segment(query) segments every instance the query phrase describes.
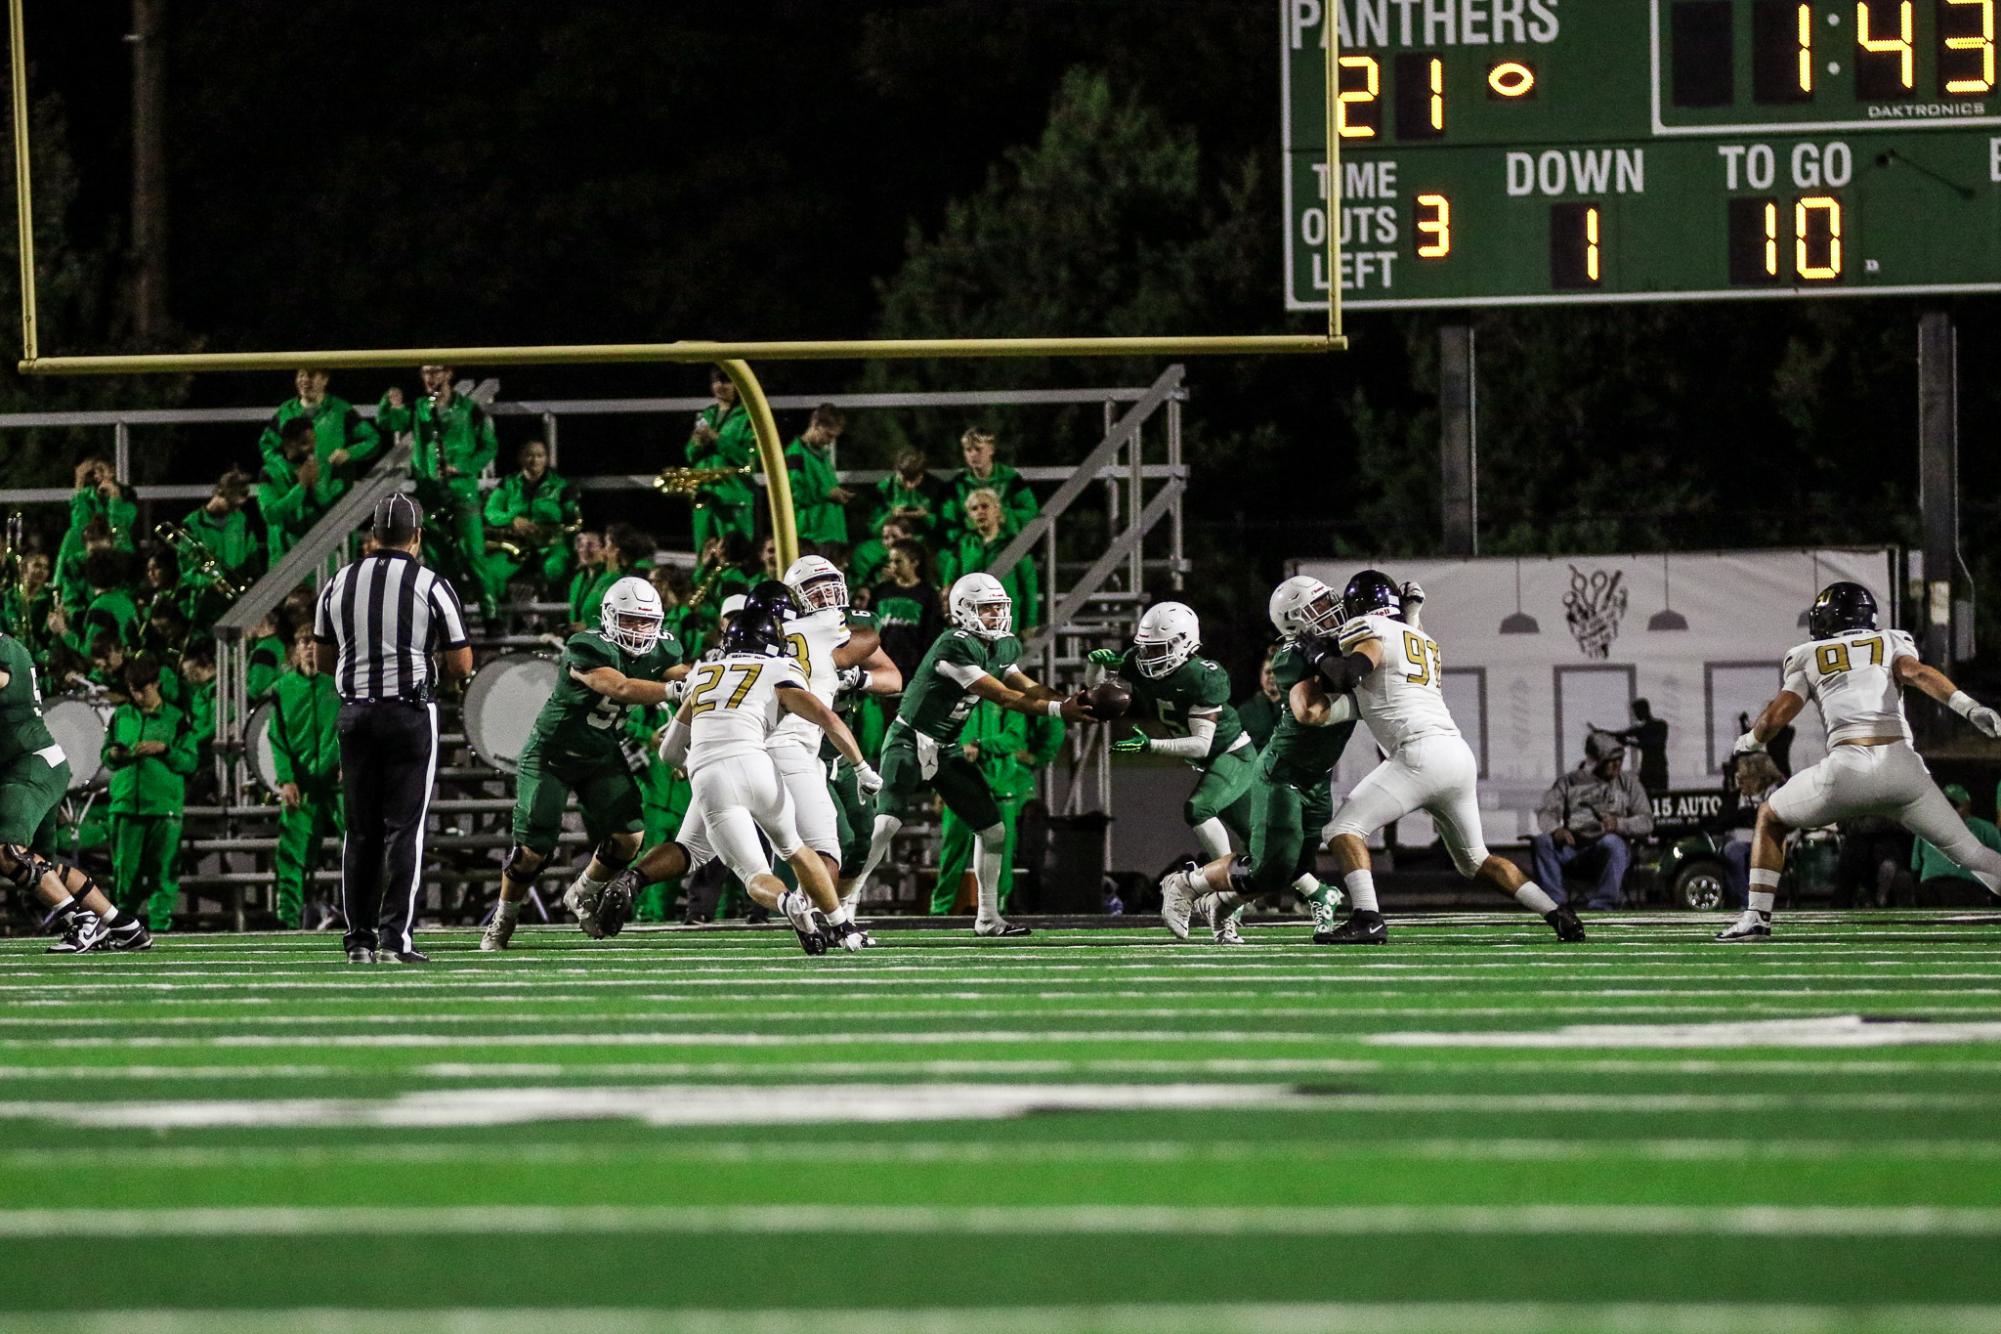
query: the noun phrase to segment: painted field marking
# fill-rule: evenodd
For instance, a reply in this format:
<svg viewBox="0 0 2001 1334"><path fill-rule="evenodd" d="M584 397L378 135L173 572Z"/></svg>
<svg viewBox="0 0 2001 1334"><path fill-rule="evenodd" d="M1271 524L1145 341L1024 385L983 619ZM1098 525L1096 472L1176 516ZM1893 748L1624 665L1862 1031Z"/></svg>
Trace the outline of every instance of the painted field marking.
<svg viewBox="0 0 2001 1334"><path fill-rule="evenodd" d="M1410 1032L1371 1034L1363 1041L1381 1046L1548 1049L1789 1047L1862 1048L2001 1041L2001 1022L1873 1022L1856 1015L1786 1020L1732 1021L1670 1025L1577 1025L1551 1031L1441 1033Z"/></svg>

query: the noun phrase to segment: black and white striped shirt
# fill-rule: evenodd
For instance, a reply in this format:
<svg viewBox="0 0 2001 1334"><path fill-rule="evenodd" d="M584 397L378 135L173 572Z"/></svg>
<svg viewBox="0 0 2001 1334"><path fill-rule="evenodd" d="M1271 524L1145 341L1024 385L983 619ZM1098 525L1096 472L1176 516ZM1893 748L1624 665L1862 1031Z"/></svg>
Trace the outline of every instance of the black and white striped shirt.
<svg viewBox="0 0 2001 1334"><path fill-rule="evenodd" d="M468 646L462 603L451 584L407 553L393 550L373 554L340 569L321 591L315 623L315 639L339 648L334 683L343 702L432 699L437 681L431 653Z"/></svg>

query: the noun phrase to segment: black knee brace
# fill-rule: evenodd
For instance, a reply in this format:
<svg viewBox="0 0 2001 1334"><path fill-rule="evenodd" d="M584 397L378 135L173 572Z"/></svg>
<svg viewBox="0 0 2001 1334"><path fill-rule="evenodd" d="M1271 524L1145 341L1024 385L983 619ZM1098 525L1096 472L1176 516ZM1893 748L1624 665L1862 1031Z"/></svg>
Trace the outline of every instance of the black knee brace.
<svg viewBox="0 0 2001 1334"><path fill-rule="evenodd" d="M1248 897L1256 893L1253 884L1256 868L1248 854L1239 854L1232 858L1227 869L1230 891Z"/></svg>
<svg viewBox="0 0 2001 1334"><path fill-rule="evenodd" d="M621 859L610 851L612 842L608 839L600 843L593 851L593 856L600 864L614 871L621 871L630 866L637 856L637 850Z"/></svg>
<svg viewBox="0 0 2001 1334"><path fill-rule="evenodd" d="M524 855L530 855L530 850L518 844L513 844L504 856L501 866L502 874L508 878L531 888L534 882L548 865L546 857L532 869L523 868L520 864Z"/></svg>
<svg viewBox="0 0 2001 1334"><path fill-rule="evenodd" d="M50 866L30 849L17 845L0 845L0 877L26 893L34 889Z"/></svg>

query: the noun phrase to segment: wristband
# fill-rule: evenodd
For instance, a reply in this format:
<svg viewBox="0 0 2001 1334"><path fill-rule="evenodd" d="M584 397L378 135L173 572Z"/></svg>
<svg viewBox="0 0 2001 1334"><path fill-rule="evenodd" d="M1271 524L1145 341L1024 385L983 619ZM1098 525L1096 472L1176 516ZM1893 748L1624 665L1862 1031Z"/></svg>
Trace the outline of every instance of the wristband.
<svg viewBox="0 0 2001 1334"><path fill-rule="evenodd" d="M1979 707L1978 702L1964 690L1956 690L1948 701L1948 707L1954 712L1964 718L1970 716L1973 711Z"/></svg>
<svg viewBox="0 0 2001 1334"><path fill-rule="evenodd" d="M1062 710L1064 701L1060 699L1052 699L1045 702L1045 713L1051 718L1061 718Z"/></svg>
<svg viewBox="0 0 2001 1334"><path fill-rule="evenodd" d="M857 677L853 689L855 693L866 693L870 680L870 674L866 668L857 668Z"/></svg>

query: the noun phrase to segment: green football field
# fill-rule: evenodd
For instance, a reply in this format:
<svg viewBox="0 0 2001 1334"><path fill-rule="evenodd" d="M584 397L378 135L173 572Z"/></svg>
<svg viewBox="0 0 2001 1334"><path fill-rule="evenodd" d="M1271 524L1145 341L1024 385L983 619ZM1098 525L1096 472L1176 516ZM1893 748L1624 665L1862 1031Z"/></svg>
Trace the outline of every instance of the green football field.
<svg viewBox="0 0 2001 1334"><path fill-rule="evenodd" d="M510 954L480 955L469 932L433 933L431 969L348 968L331 935L175 937L145 956L46 957L40 941L0 941L0 1331L334 1330L1061 1331L2001 1330L2001 919L1908 914L1782 916L1776 943L1731 949L1706 942L1722 919L1685 915L1592 917L1590 944L1560 948L1539 921L1516 913L1395 919L1388 949L1316 950L1297 926L1259 926L1243 949L1177 944L1159 930L1051 930L1024 941L976 941L965 931L895 931L865 956L806 959L786 931L634 930L605 943L557 929L524 930Z"/></svg>

